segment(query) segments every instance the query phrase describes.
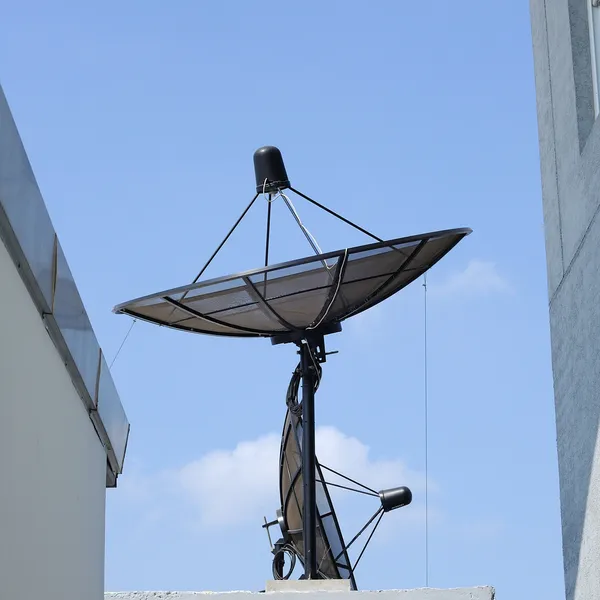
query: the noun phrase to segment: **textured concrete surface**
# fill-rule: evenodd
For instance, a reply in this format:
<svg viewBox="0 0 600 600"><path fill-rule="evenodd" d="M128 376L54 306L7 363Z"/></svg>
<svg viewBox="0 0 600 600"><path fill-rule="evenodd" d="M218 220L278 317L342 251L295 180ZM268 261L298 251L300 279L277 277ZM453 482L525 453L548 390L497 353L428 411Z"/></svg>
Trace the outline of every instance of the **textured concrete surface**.
<svg viewBox="0 0 600 600"><path fill-rule="evenodd" d="M275 592L267 592L266 596L275 596L279 599L297 598L299 594L305 595L310 594L312 600L326 600L331 598L353 600L494 600L496 591L491 587L473 587L469 588L445 589L435 589L431 588L404 590L363 591L345 592L341 591ZM105 600L199 600L208 596L215 600L255 600L265 595L255 592L236 591L232 592L134 592L106 593Z"/></svg>
<svg viewBox="0 0 600 600"><path fill-rule="evenodd" d="M297 592L324 591L332 591L351 592L351 582L347 579L335 579L305 580L289 579L287 580L270 580L266 582L266 592L289 592L293 591Z"/></svg>
<svg viewBox="0 0 600 600"><path fill-rule="evenodd" d="M595 600L600 597L600 450L597 440L600 417L600 227L598 215L600 208L600 126L594 114L591 75L590 44L586 0L530 0L537 100L540 154L548 271L549 300L559 465L566 596L568 600Z"/></svg>

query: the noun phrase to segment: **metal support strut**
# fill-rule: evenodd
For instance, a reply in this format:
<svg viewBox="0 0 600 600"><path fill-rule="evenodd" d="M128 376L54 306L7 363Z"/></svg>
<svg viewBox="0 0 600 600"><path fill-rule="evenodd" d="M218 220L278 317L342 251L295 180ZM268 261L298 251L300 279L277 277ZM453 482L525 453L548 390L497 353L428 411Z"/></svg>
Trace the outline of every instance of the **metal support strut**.
<svg viewBox="0 0 600 600"><path fill-rule="evenodd" d="M311 349L307 340L303 340L300 344L300 348L302 375L302 415L303 425L302 458L303 500L303 534L305 579L317 579L318 575L316 546L317 524L316 499L315 417L315 407L314 403L315 383L317 375Z"/></svg>

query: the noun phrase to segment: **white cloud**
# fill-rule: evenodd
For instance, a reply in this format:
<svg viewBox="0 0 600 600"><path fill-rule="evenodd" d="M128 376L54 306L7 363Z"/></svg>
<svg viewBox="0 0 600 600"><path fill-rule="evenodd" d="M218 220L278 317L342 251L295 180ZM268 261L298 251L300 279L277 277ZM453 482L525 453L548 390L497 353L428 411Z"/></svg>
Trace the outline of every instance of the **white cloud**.
<svg viewBox="0 0 600 600"><path fill-rule="evenodd" d="M187 498L198 510L201 526L208 528L260 521L263 515L272 513L278 504L278 472L280 435L270 434L251 441L240 442L233 450L218 450L210 452L175 472L175 480ZM375 489L407 484L414 491L423 489L425 479L421 473L410 471L401 459L371 459L369 448L359 440L344 434L334 427L318 427L317 432L316 447L319 461ZM327 474L327 480L336 481L335 476Z"/></svg>
<svg viewBox="0 0 600 600"><path fill-rule="evenodd" d="M328 426L318 428L317 432L316 447L320 462L374 489L381 489L403 485L408 485L414 491L424 489L425 477L419 473L410 470L401 459L371 459L369 447L356 438L348 436L341 432L335 427ZM335 481L332 476L331 481Z"/></svg>
<svg viewBox="0 0 600 600"><path fill-rule="evenodd" d="M277 500L278 474L277 470L279 449L281 437L275 434L271 434L252 441L241 442L232 450L218 450L210 452L179 470L176 477L183 490L199 510L202 526L236 524L258 517L267 510L272 513L274 507L269 507Z"/></svg>
<svg viewBox="0 0 600 600"><path fill-rule="evenodd" d="M430 291L437 295L449 296L450 295L483 295L495 293L512 293L513 289L511 285L498 271L495 263L474 259L469 262L467 266L463 271L455 273L439 284L432 282L428 286Z"/></svg>

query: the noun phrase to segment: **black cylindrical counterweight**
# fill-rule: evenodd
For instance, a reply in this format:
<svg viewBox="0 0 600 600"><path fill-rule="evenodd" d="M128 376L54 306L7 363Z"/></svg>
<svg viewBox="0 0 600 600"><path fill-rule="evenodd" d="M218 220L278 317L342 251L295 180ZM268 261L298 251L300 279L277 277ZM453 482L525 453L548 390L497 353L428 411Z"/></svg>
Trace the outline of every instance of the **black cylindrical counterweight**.
<svg viewBox="0 0 600 600"><path fill-rule="evenodd" d="M280 150L273 146L265 146L258 149L254 154L254 165L256 180L256 189L257 193L275 193L280 189L285 189L290 187L290 183Z"/></svg>

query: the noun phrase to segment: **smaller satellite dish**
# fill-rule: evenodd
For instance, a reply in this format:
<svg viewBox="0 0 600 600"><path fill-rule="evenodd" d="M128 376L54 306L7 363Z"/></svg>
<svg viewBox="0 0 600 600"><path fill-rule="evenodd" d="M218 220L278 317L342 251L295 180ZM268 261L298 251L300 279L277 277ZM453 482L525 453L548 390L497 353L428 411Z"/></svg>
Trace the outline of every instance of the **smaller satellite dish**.
<svg viewBox="0 0 600 600"><path fill-rule="evenodd" d="M357 589L354 571L384 513L411 504L413 494L408 487L397 487L377 492L320 463L315 455L316 505L316 560L318 577L325 579L349 579L353 590ZM279 472L280 490L280 508L276 511L277 519L264 524L265 529L278 524L282 537L272 546L273 558L273 575L275 579L288 579L292 574L297 558L304 564L305 549L303 535L304 507L303 457L302 448L303 436L302 405L298 403L298 393L302 369L299 364L291 378L286 398L287 410L282 435ZM372 496L380 499L380 507L349 544L345 543L328 488L329 484ZM353 566L347 550L377 517L378 519L356 562ZM324 471L332 472L361 489L344 486L326 481ZM286 573L284 555L288 556L290 564Z"/></svg>
<svg viewBox="0 0 600 600"><path fill-rule="evenodd" d="M288 410L285 421L280 454L280 487L282 520L278 522L282 531L284 544L290 546L303 563L304 554L303 531L303 511L304 507L302 469L302 419ZM316 462L317 542L317 561L319 576L326 579L351 579L352 590L357 588L342 535L320 465ZM273 574L278 578L284 578L278 573Z"/></svg>

